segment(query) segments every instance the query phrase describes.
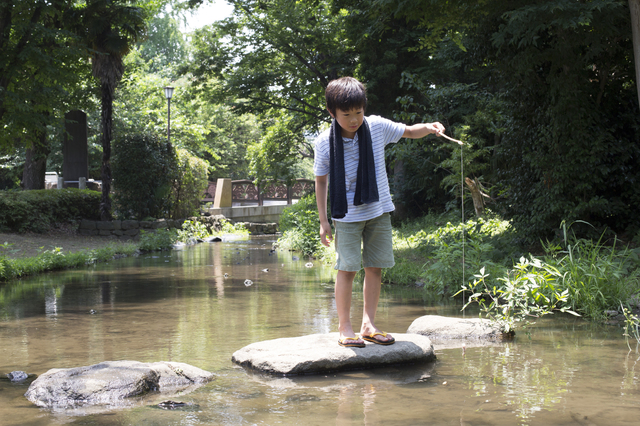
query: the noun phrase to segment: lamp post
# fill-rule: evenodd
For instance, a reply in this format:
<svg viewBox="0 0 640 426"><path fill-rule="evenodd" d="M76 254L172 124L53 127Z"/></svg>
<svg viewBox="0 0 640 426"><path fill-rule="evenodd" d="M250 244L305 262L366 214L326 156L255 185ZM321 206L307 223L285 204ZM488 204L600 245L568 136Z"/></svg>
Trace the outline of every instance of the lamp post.
<svg viewBox="0 0 640 426"><path fill-rule="evenodd" d="M168 104L168 119L167 134L168 148L171 149L170 134L170 102L174 89L173 87L168 86L164 88L164 90L165 96L167 100Z"/></svg>

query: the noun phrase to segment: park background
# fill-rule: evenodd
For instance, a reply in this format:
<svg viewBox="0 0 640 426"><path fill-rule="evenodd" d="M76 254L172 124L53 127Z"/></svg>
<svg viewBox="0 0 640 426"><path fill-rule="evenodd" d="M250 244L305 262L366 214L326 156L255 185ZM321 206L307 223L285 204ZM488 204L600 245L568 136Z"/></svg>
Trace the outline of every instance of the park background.
<svg viewBox="0 0 640 426"><path fill-rule="evenodd" d="M542 290L548 310L562 306L598 319L622 303L633 309L639 286L636 247L640 239L637 209L640 193L638 80L634 58L639 58L638 1L385 1L276 0L216 2L214 9L224 11L207 25L191 24L193 16L202 16L198 1L55 0L2 2L0 32L0 180L4 202L0 226L11 231L19 194L43 189L45 171L61 172L66 111L85 110L89 121L89 178L102 180L102 193L92 214L103 220L183 217L197 212L204 184L217 178L250 179L258 183L312 177L313 137L328 125L330 118L324 107L324 89L330 80L350 74L366 84L369 96L368 112L406 123L441 121L451 136L466 143L463 148L432 137L414 141L405 140L387 149L387 164L396 210L394 217L398 266L385 274L388 283L423 286L426 292L440 296L455 294L460 286L482 285L485 279L520 284L518 270L537 271L542 282L553 282ZM305 200L281 224L282 244L319 258L331 256L318 247L313 200ZM167 140L167 101L163 92L165 85L176 88L171 101L171 140ZM25 219L19 231L46 231L50 224ZM510 295L512 301L539 291L524 286ZM529 261L529 253L546 259L543 267Z"/></svg>

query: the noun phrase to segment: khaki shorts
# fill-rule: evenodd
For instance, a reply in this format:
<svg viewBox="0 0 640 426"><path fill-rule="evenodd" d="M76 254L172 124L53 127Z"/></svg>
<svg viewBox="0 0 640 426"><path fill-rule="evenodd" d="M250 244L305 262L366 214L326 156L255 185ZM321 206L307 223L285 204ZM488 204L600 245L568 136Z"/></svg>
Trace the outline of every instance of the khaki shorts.
<svg viewBox="0 0 640 426"><path fill-rule="evenodd" d="M389 268L394 266L391 222L389 213L385 213L371 220L356 222L348 222L334 221L335 231L335 249L337 253L337 261L335 269L345 271L359 271L362 267Z"/></svg>

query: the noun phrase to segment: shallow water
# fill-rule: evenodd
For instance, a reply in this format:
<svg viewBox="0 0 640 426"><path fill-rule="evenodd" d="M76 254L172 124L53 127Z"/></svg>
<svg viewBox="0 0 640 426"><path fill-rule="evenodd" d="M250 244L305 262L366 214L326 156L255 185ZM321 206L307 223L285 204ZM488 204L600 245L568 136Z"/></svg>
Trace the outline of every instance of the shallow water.
<svg viewBox="0 0 640 426"><path fill-rule="evenodd" d="M97 410L55 412L35 407L22 396L29 385L0 380L0 425L76 424L81 425L162 425L325 424L486 425L623 425L640 424L639 355L628 350L620 328L594 325L572 317L554 316L539 322L528 335L521 334L512 342L489 346L446 349L436 346L436 363L316 376L277 378L250 373L232 364L231 353L255 341L337 331L331 269L315 263L311 269L287 251L270 252L272 239L258 237L248 241L203 244L180 251L155 253L66 272L48 274L0 287L0 376L17 369L40 375L51 368L84 366L107 360L168 361L184 362L216 373L217 380L190 393L172 398L192 404L182 409L162 410L152 396L132 401L131 407L106 412ZM419 291L384 288L376 320L381 329L403 333L415 318L428 314L463 316L455 305L425 303ZM353 321L359 323L363 301L357 293L354 298ZM246 287L246 278L254 283Z"/></svg>

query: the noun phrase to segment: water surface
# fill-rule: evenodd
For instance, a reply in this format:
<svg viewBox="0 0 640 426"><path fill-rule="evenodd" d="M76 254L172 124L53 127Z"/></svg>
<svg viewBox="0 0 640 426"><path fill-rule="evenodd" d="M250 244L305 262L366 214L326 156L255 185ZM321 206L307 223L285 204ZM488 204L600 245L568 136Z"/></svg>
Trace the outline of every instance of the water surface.
<svg viewBox="0 0 640 426"><path fill-rule="evenodd" d="M572 317L553 316L538 323L529 336L521 333L513 342L481 347L445 349L436 346L436 363L315 376L276 378L248 372L230 362L233 351L260 340L337 331L337 320L333 295L333 270L316 263L310 268L288 251L271 252L272 238L254 238L250 240L198 245L184 250L149 254L75 270L49 274L0 286L0 376L17 369L40 375L51 368L79 367L107 360L168 361L184 362L216 373L217 380L190 393L173 398L193 404L187 408L167 411L142 398L130 408L104 412L55 412L35 407L23 397L28 385L0 380L0 425L76 424L81 425L225 425L326 424L487 425L623 425L640 423L639 373L638 354L629 352L619 327L595 325ZM383 330L403 333L415 318L428 314L462 316L457 305L425 301L419 290L384 288L376 321ZM362 299L355 293L352 314L355 325L361 320Z"/></svg>

